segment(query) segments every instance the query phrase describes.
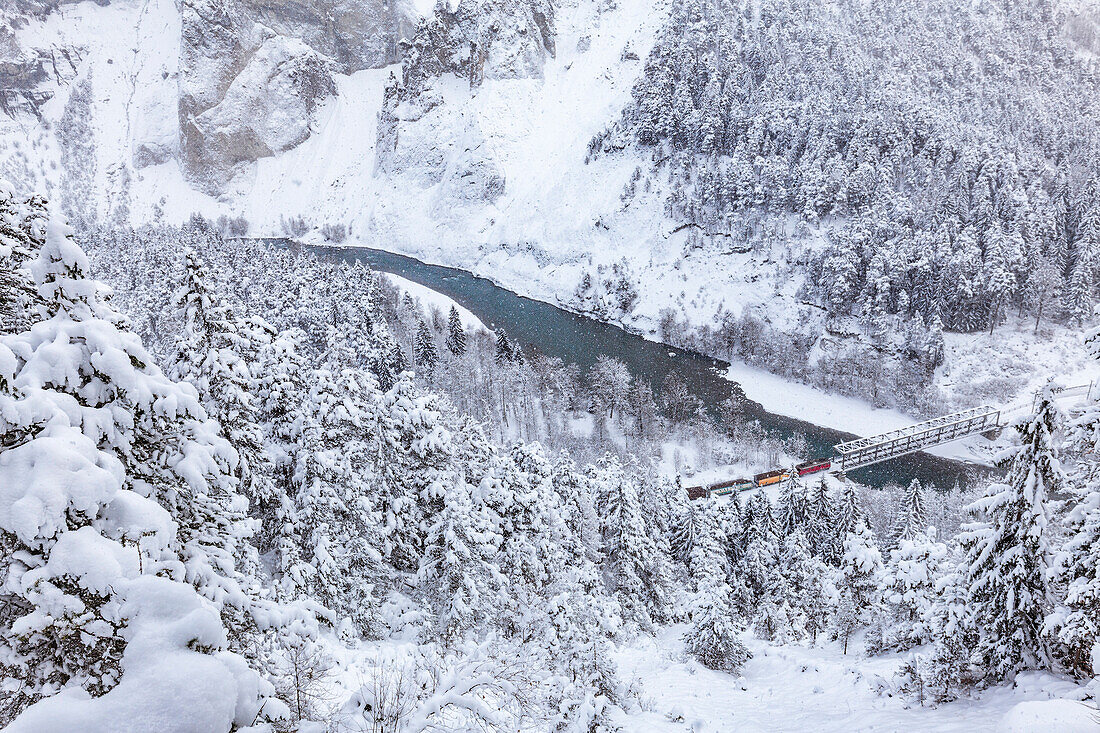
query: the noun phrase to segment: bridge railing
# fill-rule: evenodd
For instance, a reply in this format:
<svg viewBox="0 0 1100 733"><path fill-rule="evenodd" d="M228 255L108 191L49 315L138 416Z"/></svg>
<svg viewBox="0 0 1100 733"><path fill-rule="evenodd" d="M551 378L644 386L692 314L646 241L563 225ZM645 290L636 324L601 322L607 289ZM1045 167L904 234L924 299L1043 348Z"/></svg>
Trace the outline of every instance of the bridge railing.
<svg viewBox="0 0 1100 733"><path fill-rule="evenodd" d="M887 460L972 434L984 432L999 427L1000 411L990 406L983 406L936 418L875 436L853 440L834 446L839 456L833 467L845 471Z"/></svg>

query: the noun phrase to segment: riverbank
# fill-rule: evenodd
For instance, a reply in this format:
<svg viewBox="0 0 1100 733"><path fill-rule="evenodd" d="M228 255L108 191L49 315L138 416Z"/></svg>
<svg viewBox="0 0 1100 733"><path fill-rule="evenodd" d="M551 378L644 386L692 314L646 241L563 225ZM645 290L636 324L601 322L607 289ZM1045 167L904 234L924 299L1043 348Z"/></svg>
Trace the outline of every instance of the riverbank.
<svg viewBox="0 0 1100 733"><path fill-rule="evenodd" d="M604 353L622 361L636 378L645 379L658 390L673 372L714 416L722 402L737 393L735 381L727 376L727 363L659 343L619 327L571 312L549 303L524 297L467 271L428 263L403 255L362 247L310 247L336 257L364 263L381 272L392 273L448 297L478 317L489 328L503 328L514 343L535 345L544 353L578 365L583 373ZM759 369L737 373L736 366L733 373L751 395L775 406L774 412L764 403L749 401L744 407L744 418L758 422L771 436L780 441L802 436L805 440L805 457L832 455L833 446L871 427L870 434L916 421L899 413L875 410L854 400L803 390ZM982 467L981 455L952 451L948 458L921 452L853 472L853 479L870 486L904 485L914 478L940 486L950 486ZM806 422L811 417L830 424Z"/></svg>
<svg viewBox="0 0 1100 733"><path fill-rule="evenodd" d="M712 360L718 373L740 387L747 398L757 403L767 412L843 433L864 437L908 426L922 419L894 409L878 408L865 401L833 393L799 382L792 381L757 367L738 361L730 363ZM929 449L927 453L947 459L983 466L991 465L990 441L977 435L962 440ZM477 327L484 327L483 322L457 299L407 277L410 273L406 271L404 276L391 273L387 275L400 289L446 310L453 303L477 322ZM604 324L668 349L668 357L673 360L685 352L658 341L654 334L631 328L627 324L598 321L557 304L547 303L581 318ZM465 272L470 277L484 280L516 297L529 297L505 287L490 277L484 277L456 268L449 268ZM381 252L373 248L348 247L339 250ZM448 267L435 263L421 262L427 266Z"/></svg>

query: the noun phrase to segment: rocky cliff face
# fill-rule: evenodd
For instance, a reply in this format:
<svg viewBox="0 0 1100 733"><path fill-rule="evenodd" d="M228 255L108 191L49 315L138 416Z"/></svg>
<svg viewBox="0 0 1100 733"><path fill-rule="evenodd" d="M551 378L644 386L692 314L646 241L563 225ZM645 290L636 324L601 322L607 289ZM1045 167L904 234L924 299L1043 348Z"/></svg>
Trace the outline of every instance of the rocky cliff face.
<svg viewBox="0 0 1100 733"><path fill-rule="evenodd" d="M283 36L251 19L242 5L231 0L185 0L182 7L179 90L180 163L189 182L210 195L218 195L242 168L255 161L293 148L308 138L312 114L322 99L337 93L330 61L299 39Z"/></svg>
<svg viewBox="0 0 1100 733"><path fill-rule="evenodd" d="M136 172L177 159L188 184L215 197L225 193L233 179L257 160L291 150L309 137L314 114L324 99L337 93L334 75L387 65L400 58L399 40L414 33L416 16L408 0L147 0L138 3L99 0L10 0L0 4L0 110L17 130L40 125L43 107L54 97L69 98L73 80L85 79L90 115L113 115L101 125L128 137L129 160L99 161L102 168L123 166ZM107 40L82 27L89 16L106 22L117 37Z"/></svg>
<svg viewBox="0 0 1100 733"><path fill-rule="evenodd" d="M347 73L394 63L400 60L399 42L404 38L411 37L415 30L415 18L412 11L402 2L393 3L382 0L243 0L242 4L249 17L282 35L299 39L319 53L332 59L341 71Z"/></svg>
<svg viewBox="0 0 1100 733"><path fill-rule="evenodd" d="M464 202L492 202L505 192L506 178L489 153L477 116L457 114L446 108L437 86L451 82L451 74L474 89L486 80L542 78L545 61L555 55L554 6L545 0L532 0L528 2L462 0L456 7L438 4L434 17L422 23L413 39L406 45L401 81L388 85L379 117L376 153L378 173L412 175L428 186L439 184L437 199Z"/></svg>

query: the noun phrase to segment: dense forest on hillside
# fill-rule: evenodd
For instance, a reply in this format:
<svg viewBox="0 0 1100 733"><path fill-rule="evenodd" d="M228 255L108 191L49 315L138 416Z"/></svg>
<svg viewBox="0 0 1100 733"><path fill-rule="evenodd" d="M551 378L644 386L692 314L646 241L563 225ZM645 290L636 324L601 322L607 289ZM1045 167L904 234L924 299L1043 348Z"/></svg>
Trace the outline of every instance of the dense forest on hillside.
<svg viewBox="0 0 1100 733"><path fill-rule="evenodd" d="M82 236L116 286L110 290L89 277L91 263L66 226L45 220L45 202L4 193L2 205L4 335L0 336L0 527L4 578L0 670L7 695L0 714L12 731L62 730L77 723L102 731L117 717L183 722L206 730L460 730L475 727L608 732L641 709L643 693L617 675L613 650L630 639L681 623L685 651L705 667L737 673L753 656L748 644L848 646L855 638L870 655L920 650L899 672L891 694L942 702L1028 670L1058 670L1087 677L1097 639L1095 553L1100 542L1095 476L1096 410L1081 411L1068 423L1047 394L1019 428L1005 478L964 499L913 484L871 496L849 482L786 480L775 497L690 502L675 482L609 453L586 465L534 443L499 441L404 366L429 375L451 361L531 369L505 337L481 338L442 318L436 327L420 317L410 345L400 333L414 305L392 297L371 273L256 243L225 241L201 218L181 229L97 230ZM580 410L613 413L615 406L594 400ZM127 320L113 304L140 305Z"/></svg>
<svg viewBox="0 0 1100 733"><path fill-rule="evenodd" d="M708 0L677 0L620 122L592 142L591 153L602 155L628 143L653 148L654 172L674 181L666 204L672 214L696 226L701 244L727 232L747 233L769 218L792 216L819 229L824 245L808 262L811 292L835 315L854 313L873 323L894 316L960 331L995 328L1009 306L1078 322L1090 316L1100 243L1100 173L1097 169L1100 73L1052 32L1053 3L865 3L763 2L750 7ZM643 177L631 189L648 186Z"/></svg>

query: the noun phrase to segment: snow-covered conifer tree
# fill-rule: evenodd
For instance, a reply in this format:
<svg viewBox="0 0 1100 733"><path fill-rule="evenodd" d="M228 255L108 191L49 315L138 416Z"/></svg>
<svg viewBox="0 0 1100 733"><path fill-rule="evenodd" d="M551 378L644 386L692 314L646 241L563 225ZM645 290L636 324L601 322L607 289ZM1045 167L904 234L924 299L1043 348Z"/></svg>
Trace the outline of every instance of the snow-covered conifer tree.
<svg viewBox="0 0 1100 733"><path fill-rule="evenodd" d="M366 439L375 436L381 411L381 397L368 373L348 369L337 375L323 369L314 370L305 419L295 446L294 497L293 525L301 546L298 557L303 567L290 570L290 580L304 579L306 587L297 589L323 604L340 618L350 620L358 634L372 636L377 604L374 588L384 581L381 527L376 515L372 460L377 454Z"/></svg>
<svg viewBox="0 0 1100 733"><path fill-rule="evenodd" d="M724 539L724 533L719 525L712 506L705 506L699 513L699 530L692 554L692 577L697 591L693 606L691 627L684 637L687 650L706 667L735 673L751 656L739 638L740 628L736 611L730 601L732 591L727 581L728 573L726 552L721 545Z"/></svg>
<svg viewBox="0 0 1100 733"><path fill-rule="evenodd" d="M654 629L654 618L664 618L667 611L669 589L660 575L658 549L647 532L639 503L637 486L632 477L628 476L616 459L610 455L603 458L598 466L590 468L590 475L596 486L597 504L609 588L623 609L624 619L647 631Z"/></svg>
<svg viewBox="0 0 1100 733"><path fill-rule="evenodd" d="M474 495L461 472L457 471L450 475L438 476L435 491L443 494L443 509L433 519L427 534L426 544L418 574L418 582L432 600L435 632L446 644L455 643L471 633L485 630L487 621L500 611L499 594L504 581L494 560L502 540L485 504L474 499Z"/></svg>
<svg viewBox="0 0 1100 733"><path fill-rule="evenodd" d="M903 492L895 521L892 538L895 545L904 539L913 539L918 534L925 531L928 527L927 512L922 488L919 479L914 478Z"/></svg>
<svg viewBox="0 0 1100 733"><path fill-rule="evenodd" d="M929 527L910 538L902 538L896 548L892 550L883 575L882 587L885 612L881 618L880 630L881 648L889 650L903 650L928 643L933 640L932 630L929 626L929 620L936 597L935 584L941 573L940 567L948 555L948 548L935 540L935 528Z"/></svg>
<svg viewBox="0 0 1100 733"><path fill-rule="evenodd" d="M972 505L971 510L980 515L979 521L966 525L960 539L967 551L968 598L978 635L974 658L981 663L989 679L1000 680L1013 677L1021 670L1050 668L1051 660L1048 644L1041 631L1051 603L1048 575L1050 556L1047 501L1050 491L1060 491L1064 482L1054 435L1058 413L1049 388L1041 394L1035 415L1016 426L1023 442L1014 458L1006 482L990 484L984 496Z"/></svg>
<svg viewBox="0 0 1100 733"><path fill-rule="evenodd" d="M790 477L783 482L781 492L775 508L776 527L780 537L785 537L797 529L801 529L806 521L808 511L807 498L805 487L798 478L796 473L792 468Z"/></svg>
<svg viewBox="0 0 1100 733"><path fill-rule="evenodd" d="M837 509L823 477L811 491L808 500L808 514L806 532L810 548L814 555L829 563L836 563L839 559L839 545L835 542L836 535L835 526Z"/></svg>
<svg viewBox="0 0 1100 733"><path fill-rule="evenodd" d="M28 265L37 254L44 241L45 235L44 209L40 199L34 198L22 203L16 199L13 187L0 178L0 333L16 333L28 328L34 318L38 297Z"/></svg>
<svg viewBox="0 0 1100 733"><path fill-rule="evenodd" d="M790 592L789 602L806 632L814 642L818 633L824 629L830 612L831 593L829 587L829 570L821 560L810 553L805 535L801 529L797 529L785 538L778 566L779 572L786 580L786 589Z"/></svg>
<svg viewBox="0 0 1100 733"><path fill-rule="evenodd" d="M837 584L839 602L836 619L836 629L844 641L845 654L850 633L857 628L867 625L874 621L880 609L880 582L883 570L882 557L871 532L863 521L858 520L854 531L848 534L845 540Z"/></svg>
<svg viewBox="0 0 1100 733"><path fill-rule="evenodd" d="M1054 612L1047 618L1046 627L1056 641L1056 652L1060 661L1075 674L1087 676L1096 673L1097 653L1100 643L1100 466L1087 457L1097 449L1100 435L1100 403L1094 402L1075 423L1074 445L1084 458L1074 476L1072 505L1064 521L1070 535L1056 555L1054 566L1055 578L1065 585L1065 592Z"/></svg>
<svg viewBox="0 0 1100 733"><path fill-rule="evenodd" d="M673 523L671 528L670 545L673 559L681 563L690 564L697 530L696 525L696 508L692 501L688 499L685 491L681 487L674 496L673 517Z"/></svg>
<svg viewBox="0 0 1100 733"><path fill-rule="evenodd" d="M445 344L448 350L455 356L461 356L466 352L467 346L466 332L463 326L461 318L456 307L452 305L448 318L448 334Z"/></svg>
<svg viewBox="0 0 1100 733"><path fill-rule="evenodd" d="M434 336L424 321L420 321L417 328L414 351L417 365L426 375L432 373L438 361L438 354Z"/></svg>

